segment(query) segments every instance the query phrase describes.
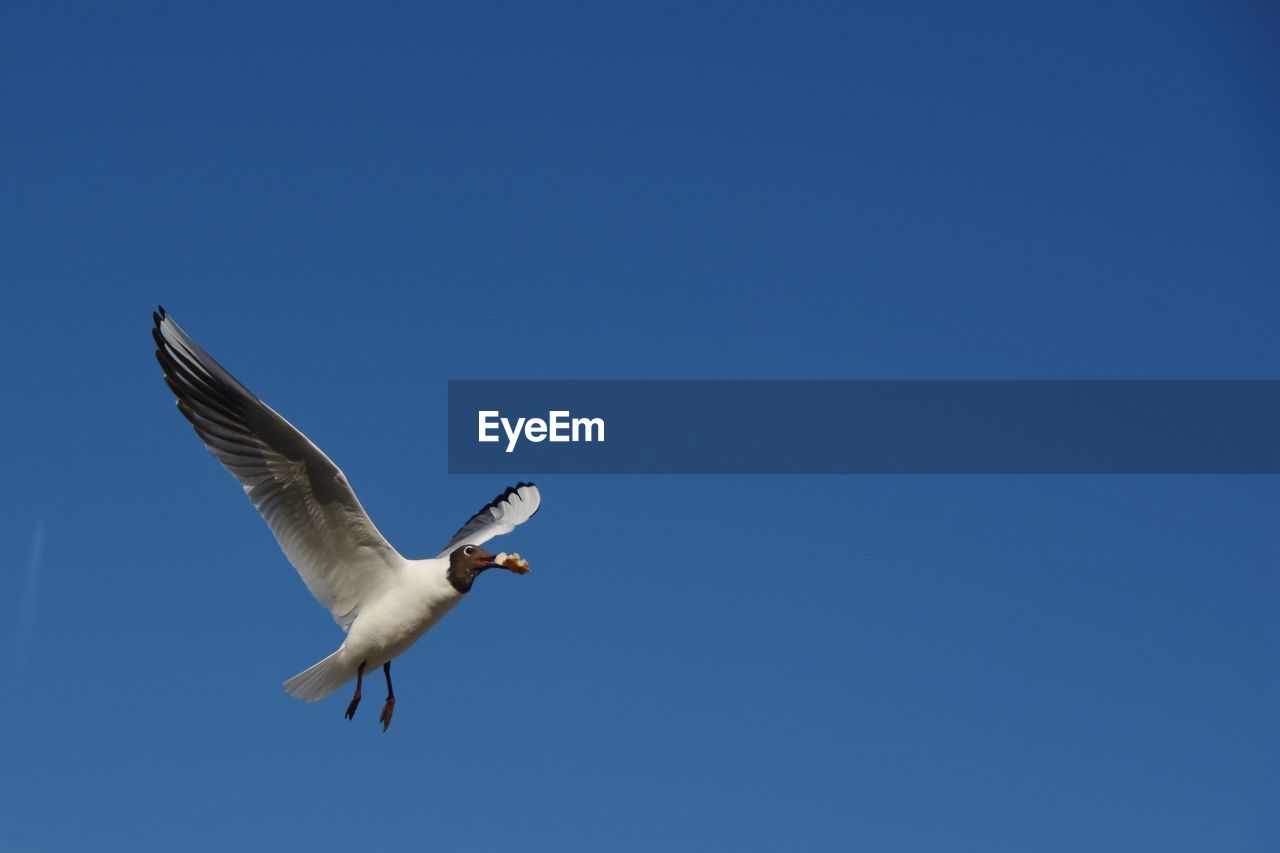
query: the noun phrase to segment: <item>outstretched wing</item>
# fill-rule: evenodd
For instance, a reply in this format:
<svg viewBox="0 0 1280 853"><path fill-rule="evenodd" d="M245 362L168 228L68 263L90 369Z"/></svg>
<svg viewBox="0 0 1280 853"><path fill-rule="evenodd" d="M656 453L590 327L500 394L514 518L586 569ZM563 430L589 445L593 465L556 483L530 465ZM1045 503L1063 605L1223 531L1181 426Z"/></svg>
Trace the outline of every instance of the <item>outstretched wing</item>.
<svg viewBox="0 0 1280 853"><path fill-rule="evenodd" d="M537 511L540 505L540 494L534 483L521 483L516 486L509 488L479 511L453 535L449 543L439 556L445 557L457 546L463 543L477 545L482 544L496 536L511 532L518 525L530 519Z"/></svg>
<svg viewBox="0 0 1280 853"><path fill-rule="evenodd" d="M282 549L316 599L330 611L345 631L358 613L363 602L389 580L404 560L373 525L339 468L304 435L271 409L204 352L161 307L153 316L156 355L182 414L189 420L208 450L237 480L270 527Z"/></svg>

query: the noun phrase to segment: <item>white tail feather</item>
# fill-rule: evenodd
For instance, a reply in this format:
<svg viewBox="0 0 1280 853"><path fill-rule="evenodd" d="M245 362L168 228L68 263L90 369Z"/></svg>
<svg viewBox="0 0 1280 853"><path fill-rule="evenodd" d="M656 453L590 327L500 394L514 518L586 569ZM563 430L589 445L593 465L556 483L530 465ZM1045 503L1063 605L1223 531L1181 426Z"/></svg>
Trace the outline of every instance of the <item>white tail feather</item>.
<svg viewBox="0 0 1280 853"><path fill-rule="evenodd" d="M284 682L283 687L288 694L298 699L308 702L315 702L326 697L338 688L355 677L355 670L343 666L338 659L339 651L334 653Z"/></svg>

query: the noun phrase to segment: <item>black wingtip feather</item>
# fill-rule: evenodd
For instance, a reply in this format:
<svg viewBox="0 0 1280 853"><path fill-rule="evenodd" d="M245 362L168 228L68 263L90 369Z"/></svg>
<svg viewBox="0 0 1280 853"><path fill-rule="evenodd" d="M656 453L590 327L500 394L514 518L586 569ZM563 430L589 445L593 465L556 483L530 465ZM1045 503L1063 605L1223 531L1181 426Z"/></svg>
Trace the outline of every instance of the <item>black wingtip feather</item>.
<svg viewBox="0 0 1280 853"><path fill-rule="evenodd" d="M532 487L536 488L536 484L532 482L520 482L515 486L509 487L501 494L479 509L475 515L483 513L490 509L495 507L504 502L512 495L517 493L520 488L527 487ZM530 517L537 514L537 509Z"/></svg>

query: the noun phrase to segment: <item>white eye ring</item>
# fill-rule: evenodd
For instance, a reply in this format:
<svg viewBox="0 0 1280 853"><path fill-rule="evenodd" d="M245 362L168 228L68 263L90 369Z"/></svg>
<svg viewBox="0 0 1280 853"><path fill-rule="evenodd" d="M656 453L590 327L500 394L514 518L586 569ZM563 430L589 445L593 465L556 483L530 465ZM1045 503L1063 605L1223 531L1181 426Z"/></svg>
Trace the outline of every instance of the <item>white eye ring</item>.
<svg viewBox="0 0 1280 853"><path fill-rule="evenodd" d="M468 556L472 554L474 547L472 546L467 546L464 551L464 554Z"/></svg>

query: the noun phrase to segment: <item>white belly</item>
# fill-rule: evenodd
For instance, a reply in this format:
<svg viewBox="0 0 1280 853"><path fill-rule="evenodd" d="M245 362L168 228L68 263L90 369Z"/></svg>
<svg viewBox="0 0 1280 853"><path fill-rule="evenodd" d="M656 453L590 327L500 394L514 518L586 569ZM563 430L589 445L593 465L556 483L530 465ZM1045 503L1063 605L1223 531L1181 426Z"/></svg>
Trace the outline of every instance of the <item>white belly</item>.
<svg viewBox="0 0 1280 853"><path fill-rule="evenodd" d="M343 659L353 668L364 664L366 674L406 651L454 607L462 597L450 586L447 590L431 588L423 590L394 589L364 608L352 625L342 648Z"/></svg>

